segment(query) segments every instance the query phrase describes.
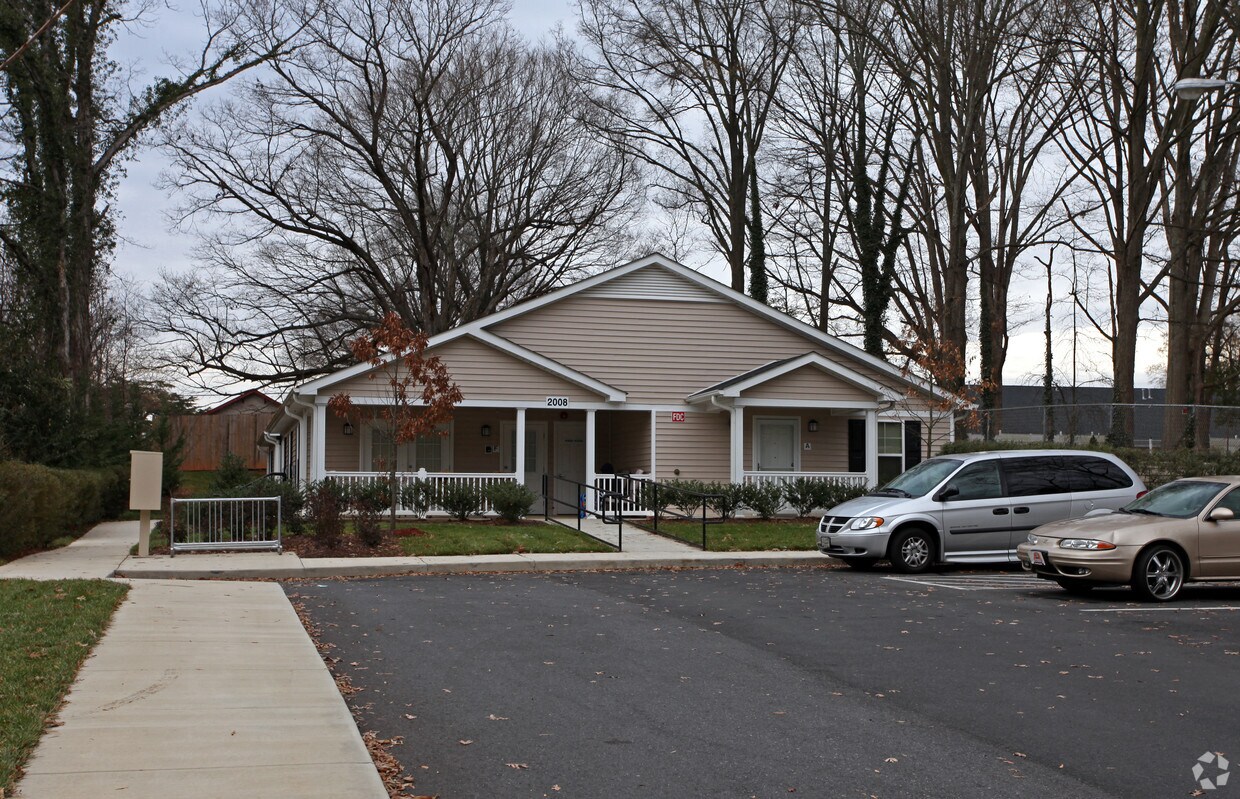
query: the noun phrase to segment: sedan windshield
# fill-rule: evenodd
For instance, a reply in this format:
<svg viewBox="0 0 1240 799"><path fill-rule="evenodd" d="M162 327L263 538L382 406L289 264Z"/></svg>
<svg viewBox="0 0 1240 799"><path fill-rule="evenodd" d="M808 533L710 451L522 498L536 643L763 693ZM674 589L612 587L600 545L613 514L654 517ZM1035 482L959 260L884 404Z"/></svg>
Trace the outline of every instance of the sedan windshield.
<svg viewBox="0 0 1240 799"><path fill-rule="evenodd" d="M904 497L919 497L927 494L960 466L962 461L946 458L935 458L923 462L904 472L873 493L877 495L888 495Z"/></svg>
<svg viewBox="0 0 1240 799"><path fill-rule="evenodd" d="M1215 482L1195 480L1178 480L1154 489L1144 496L1121 508L1121 512L1183 518L1188 518L1199 514L1214 497L1225 488L1225 484Z"/></svg>

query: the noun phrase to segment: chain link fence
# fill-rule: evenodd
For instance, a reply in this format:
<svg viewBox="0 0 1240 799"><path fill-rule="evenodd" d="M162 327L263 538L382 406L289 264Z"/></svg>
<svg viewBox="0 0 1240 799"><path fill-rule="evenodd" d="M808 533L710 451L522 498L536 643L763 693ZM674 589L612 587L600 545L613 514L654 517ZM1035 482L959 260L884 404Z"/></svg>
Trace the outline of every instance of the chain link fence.
<svg viewBox="0 0 1240 799"><path fill-rule="evenodd" d="M1130 404L1104 403L1064 404L1010 407L977 413L976 423L968 434L970 439L991 439L1027 443L1044 442L1072 446L1086 446L1092 443L1108 443L1145 449L1168 448L1211 449L1230 453L1240 450L1240 407L1219 405L1179 405L1143 402Z"/></svg>

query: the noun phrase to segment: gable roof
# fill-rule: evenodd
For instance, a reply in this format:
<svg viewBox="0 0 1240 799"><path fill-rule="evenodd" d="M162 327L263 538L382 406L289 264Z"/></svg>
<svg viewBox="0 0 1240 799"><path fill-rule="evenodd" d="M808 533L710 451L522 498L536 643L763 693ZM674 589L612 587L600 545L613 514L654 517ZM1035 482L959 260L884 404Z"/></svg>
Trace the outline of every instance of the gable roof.
<svg viewBox="0 0 1240 799"><path fill-rule="evenodd" d="M275 400L258 389L250 389L215 406L207 410L203 411L203 415L212 415L217 414L234 405L251 397L258 397L274 408L273 409L280 407L280 403Z"/></svg>
<svg viewBox="0 0 1240 799"><path fill-rule="evenodd" d="M779 326L801 335L826 349L887 375L901 384L910 386L929 394L939 394L934 388L906 375L889 363L837 338L742 294L719 282L658 253L654 253L539 297L525 301L431 337L428 350L463 336L475 336L491 344L514 354L518 345L485 329L560 301L568 297L603 287L641 270L659 268L690 282L703 291L695 292L694 301L704 301L704 297L713 296L741 307ZM293 390L300 394L317 394L320 390L375 368L365 362L308 382ZM613 392L618 389L598 383ZM489 339L479 337L480 332L487 334ZM524 353L537 355L521 347Z"/></svg>
<svg viewBox="0 0 1240 799"><path fill-rule="evenodd" d="M827 359L817 353L808 352L800 355L774 361L705 388L689 396L686 400L691 403L716 396L737 398L744 391L807 366L815 368L857 387L875 394L878 400L897 400L886 387L848 368Z"/></svg>

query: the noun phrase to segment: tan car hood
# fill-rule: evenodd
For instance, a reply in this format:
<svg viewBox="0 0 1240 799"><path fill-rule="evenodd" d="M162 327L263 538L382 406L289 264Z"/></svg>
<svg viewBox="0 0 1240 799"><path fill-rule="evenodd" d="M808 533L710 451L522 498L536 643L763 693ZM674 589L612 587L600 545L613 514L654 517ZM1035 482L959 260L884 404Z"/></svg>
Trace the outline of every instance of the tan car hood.
<svg viewBox="0 0 1240 799"><path fill-rule="evenodd" d="M1181 533L1196 528L1196 517L1186 519L1138 514L1117 513L1050 523L1032 530L1034 535L1058 538L1077 538L1094 539L1120 543L1122 538L1141 543L1156 534L1165 535L1174 531Z"/></svg>

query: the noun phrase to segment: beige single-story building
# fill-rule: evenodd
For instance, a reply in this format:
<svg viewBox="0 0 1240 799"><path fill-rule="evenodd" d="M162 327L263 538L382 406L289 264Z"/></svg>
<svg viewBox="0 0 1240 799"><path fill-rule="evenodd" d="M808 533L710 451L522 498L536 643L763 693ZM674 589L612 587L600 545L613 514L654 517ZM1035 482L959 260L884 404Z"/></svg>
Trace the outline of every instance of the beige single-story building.
<svg viewBox="0 0 1240 799"><path fill-rule="evenodd" d="M575 483L612 490L621 474L643 479L760 482L805 477L873 486L919 461L925 448L918 402L935 394L886 362L662 256L651 255L433 337L427 352L440 357L464 395L446 432L393 448L380 426L335 416L326 404L334 394L349 393L355 406L383 405L385 382L368 378L373 367L363 363L294 387L267 432L273 470L301 480L369 480L384 474L393 455L402 475L477 485L518 478L540 493L544 475L555 475L555 498L570 504L578 493Z"/></svg>

